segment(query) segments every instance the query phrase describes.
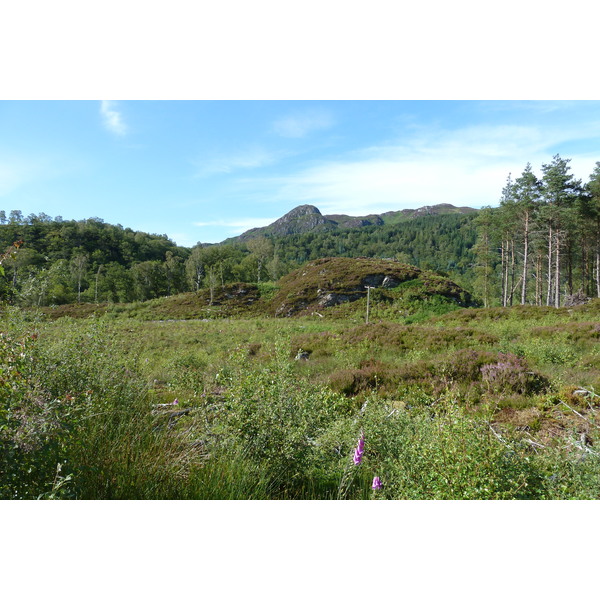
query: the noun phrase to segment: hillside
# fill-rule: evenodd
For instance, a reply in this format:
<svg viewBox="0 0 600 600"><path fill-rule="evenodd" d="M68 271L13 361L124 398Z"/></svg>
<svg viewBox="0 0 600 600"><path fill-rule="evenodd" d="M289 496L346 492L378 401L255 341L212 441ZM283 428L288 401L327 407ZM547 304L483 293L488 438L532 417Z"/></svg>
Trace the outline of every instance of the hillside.
<svg viewBox="0 0 600 600"><path fill-rule="evenodd" d="M308 263L284 276L277 283L255 284L241 282L217 287L212 291L202 290L158 298L142 302L111 304L71 304L37 309L52 320L66 316L78 318L109 313L113 316L132 317L144 320L180 320L263 317L295 317L313 314L348 317L358 314L362 320L368 285L371 289L371 307L375 315L381 316L389 310L399 320L414 320L411 316L428 306L434 308L433 314L441 314L475 304L470 294L450 279L422 269L393 260L342 257L319 259Z"/></svg>
<svg viewBox="0 0 600 600"><path fill-rule="evenodd" d="M442 298L456 307L469 306L472 302L471 295L448 278L393 260L382 260L363 258L324 258L309 263L283 277L279 283L279 290L270 303L276 316L289 316L308 313L363 299L367 296L367 287L378 290L377 303L392 303L403 298L418 301L430 299L435 296Z"/></svg>
<svg viewBox="0 0 600 600"><path fill-rule="evenodd" d="M297 207L266 227L254 228L249 230L237 237L230 238L225 242L244 242L259 237L279 237L307 233L320 233L334 230L353 229L365 227L390 225L408 221L422 217L455 214L471 214L476 213L477 209L466 207L456 207L450 204L440 204L432 206L426 206L415 209L406 209L398 211L390 211L380 215L372 214L365 216L352 216L341 214L323 215L317 207L310 205L302 205Z"/></svg>
<svg viewBox="0 0 600 600"><path fill-rule="evenodd" d="M465 287L471 287L473 258L471 250L476 240L473 213L447 205L361 217L350 217L346 215L322 215L315 206L305 205L295 209L265 228L253 230L228 243L196 246L192 249L178 247L164 236L155 236L108 224L99 219L68 221L43 215L15 218L0 226L0 240L11 259L4 261L5 276L0 279L0 297L21 306L47 306L80 303L127 303L198 291L238 283L274 282L307 262L327 257L347 257L394 258L425 270L438 271ZM14 241L23 242L16 251Z"/></svg>

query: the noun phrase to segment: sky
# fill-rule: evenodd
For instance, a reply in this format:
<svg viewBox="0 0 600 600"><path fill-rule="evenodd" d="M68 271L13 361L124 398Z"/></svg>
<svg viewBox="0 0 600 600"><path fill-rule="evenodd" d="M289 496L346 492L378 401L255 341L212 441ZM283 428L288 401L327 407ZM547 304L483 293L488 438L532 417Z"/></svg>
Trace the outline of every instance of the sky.
<svg viewBox="0 0 600 600"><path fill-rule="evenodd" d="M571 159L572 174L586 182L600 156L600 101L388 100L300 100L186 100L178 101L0 100L0 209L77 219L95 217L136 230L166 235L179 245L190 247L199 242L216 243L255 227L267 225L298 205L313 204L324 214L364 215L442 203L474 207L497 205L508 174L518 177L529 161L537 175L555 154Z"/></svg>

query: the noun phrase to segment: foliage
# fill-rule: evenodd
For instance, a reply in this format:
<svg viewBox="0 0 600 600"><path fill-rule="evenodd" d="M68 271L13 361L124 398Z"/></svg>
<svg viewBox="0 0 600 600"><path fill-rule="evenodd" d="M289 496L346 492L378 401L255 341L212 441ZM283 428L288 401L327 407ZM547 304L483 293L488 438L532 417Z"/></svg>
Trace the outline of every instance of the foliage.
<svg viewBox="0 0 600 600"><path fill-rule="evenodd" d="M262 236L210 245L200 244L191 249L178 247L164 236L152 235L105 223L97 218L68 222L59 217L53 219L44 214L24 216L18 211L12 211L11 218L0 225L0 245L8 246L17 241L24 246L14 260L7 263L7 281L1 280L0 292L5 299L13 299L23 306L45 306L81 302L118 303L149 300L187 292L210 291L211 297L227 284L276 281L308 260L330 256L360 257L365 256L380 258L395 257L426 269L443 270L469 282L470 249L475 240L471 214L445 214L425 216L384 225L269 237Z"/></svg>
<svg viewBox="0 0 600 600"><path fill-rule="evenodd" d="M43 313L6 308L2 311L0 413L2 417L0 492L3 498L282 499L412 499L599 498L598 422L600 363L598 351L598 302L567 309L530 306L460 310L408 325L403 318L370 322L314 316L292 319L259 317L179 321L150 319L137 307L144 319L107 314L103 318L45 320ZM360 436L366 440L358 465L352 460ZM421 289L409 281L397 298ZM371 489L377 476L383 487Z"/></svg>
<svg viewBox="0 0 600 600"><path fill-rule="evenodd" d="M538 179L529 163L514 182L509 178L503 190L499 208L485 208L475 219L478 235L475 247L476 292L480 294L486 307L494 303L507 306L519 303L553 306L557 308L568 303L573 298L600 297L600 224L598 208L598 180L600 176L600 162L585 185L570 173L570 160L555 155L550 162L541 166L542 176Z"/></svg>

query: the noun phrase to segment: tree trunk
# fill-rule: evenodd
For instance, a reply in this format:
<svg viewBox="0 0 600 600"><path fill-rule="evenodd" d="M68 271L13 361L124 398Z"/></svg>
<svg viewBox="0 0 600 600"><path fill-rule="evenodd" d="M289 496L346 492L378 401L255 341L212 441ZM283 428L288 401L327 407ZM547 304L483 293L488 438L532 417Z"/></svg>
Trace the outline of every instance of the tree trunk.
<svg viewBox="0 0 600 600"><path fill-rule="evenodd" d="M597 297L600 298L600 245L598 245L596 251L596 285Z"/></svg>
<svg viewBox="0 0 600 600"><path fill-rule="evenodd" d="M525 212L524 235L524 246L523 269L522 278L521 301L522 305L526 303L527 289L528 263L529 239L529 212Z"/></svg>
<svg viewBox="0 0 600 600"><path fill-rule="evenodd" d="M548 281L547 290L546 305L549 306L551 305L552 288L552 259L553 255L552 248L552 236L553 232L551 224L549 228L548 241L548 274L547 272Z"/></svg>
<svg viewBox="0 0 600 600"><path fill-rule="evenodd" d="M536 305L541 306L542 304L542 256L540 252L536 256L536 266L535 297L535 301Z"/></svg>
<svg viewBox="0 0 600 600"><path fill-rule="evenodd" d="M506 240L506 246L504 240L502 240L502 306L505 307L508 305L508 240Z"/></svg>
<svg viewBox="0 0 600 600"><path fill-rule="evenodd" d="M573 257L572 244L570 238L570 234L568 234L567 241L567 278L567 288L569 296L574 294L573 279ZM581 244L584 245L583 239Z"/></svg>
<svg viewBox="0 0 600 600"><path fill-rule="evenodd" d="M581 280L581 288L587 296L591 295L590 292L588 265L588 249L587 244L583 243L582 246L582 257Z"/></svg>
<svg viewBox="0 0 600 600"><path fill-rule="evenodd" d="M516 288L515 283L515 249L514 238L511 242L511 260L510 283L509 305L512 306L513 302L514 292Z"/></svg>
<svg viewBox="0 0 600 600"><path fill-rule="evenodd" d="M555 248L556 259L555 266L555 307L558 308L560 307L560 239L559 232L557 229L555 236L556 241Z"/></svg>

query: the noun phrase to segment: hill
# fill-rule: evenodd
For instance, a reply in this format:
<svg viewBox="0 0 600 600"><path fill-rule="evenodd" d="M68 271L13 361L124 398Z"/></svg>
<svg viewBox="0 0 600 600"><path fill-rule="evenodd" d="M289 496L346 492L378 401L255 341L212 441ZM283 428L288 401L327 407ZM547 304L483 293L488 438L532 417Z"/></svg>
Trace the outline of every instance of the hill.
<svg viewBox="0 0 600 600"><path fill-rule="evenodd" d="M390 225L408 221L421 217L455 214L471 214L476 213L477 209L466 207L456 207L450 204L440 204L432 206L426 206L416 209L408 209L387 212L380 215L374 214L363 216L352 216L341 214L323 215L318 208L312 205L302 205L295 208L268 226L250 229L239 236L225 240L227 242L244 242L259 237L279 237L307 233L320 233L334 230L353 229L365 227Z"/></svg>
<svg viewBox="0 0 600 600"><path fill-rule="evenodd" d="M141 302L113 304L72 304L38 309L49 319L64 317L85 317L109 313L114 316L132 317L144 320L176 320L263 317L293 317L314 314L344 317L359 315L363 318L367 294L367 286L371 288L370 296L373 313L381 317L387 311L398 319L414 321L414 315L427 307L435 309L427 314L441 314L475 304L469 293L447 277L390 259L346 258L318 258L287 274L277 283L250 284L241 282L217 287L212 291L208 290L174 295Z"/></svg>
<svg viewBox="0 0 600 600"><path fill-rule="evenodd" d="M457 307L471 305L472 301L470 294L448 278L393 260L381 260L365 258L324 258L309 263L283 277L279 283L280 288L270 303L276 316L289 316L317 311L366 298L368 287L378 290L376 301L380 303L392 303L400 299L418 301L426 300L436 296Z"/></svg>
<svg viewBox="0 0 600 600"><path fill-rule="evenodd" d="M327 257L370 257L374 259L394 258L425 270L438 271L468 288L471 284L472 249L476 236L473 218L476 212L445 205L359 217L343 215L322 215L316 207L303 204L265 228L256 229L226 243L196 246L192 249L179 247L164 236L151 235L108 224L97 218L80 221L68 221L43 215L13 218L0 226L0 242L11 258L4 261L5 277L0 278L0 297L21 306L44 306L91 302L95 304L143 301L190 292L215 290L217 285L275 281L307 262ZM21 244L16 252L14 242Z"/></svg>

